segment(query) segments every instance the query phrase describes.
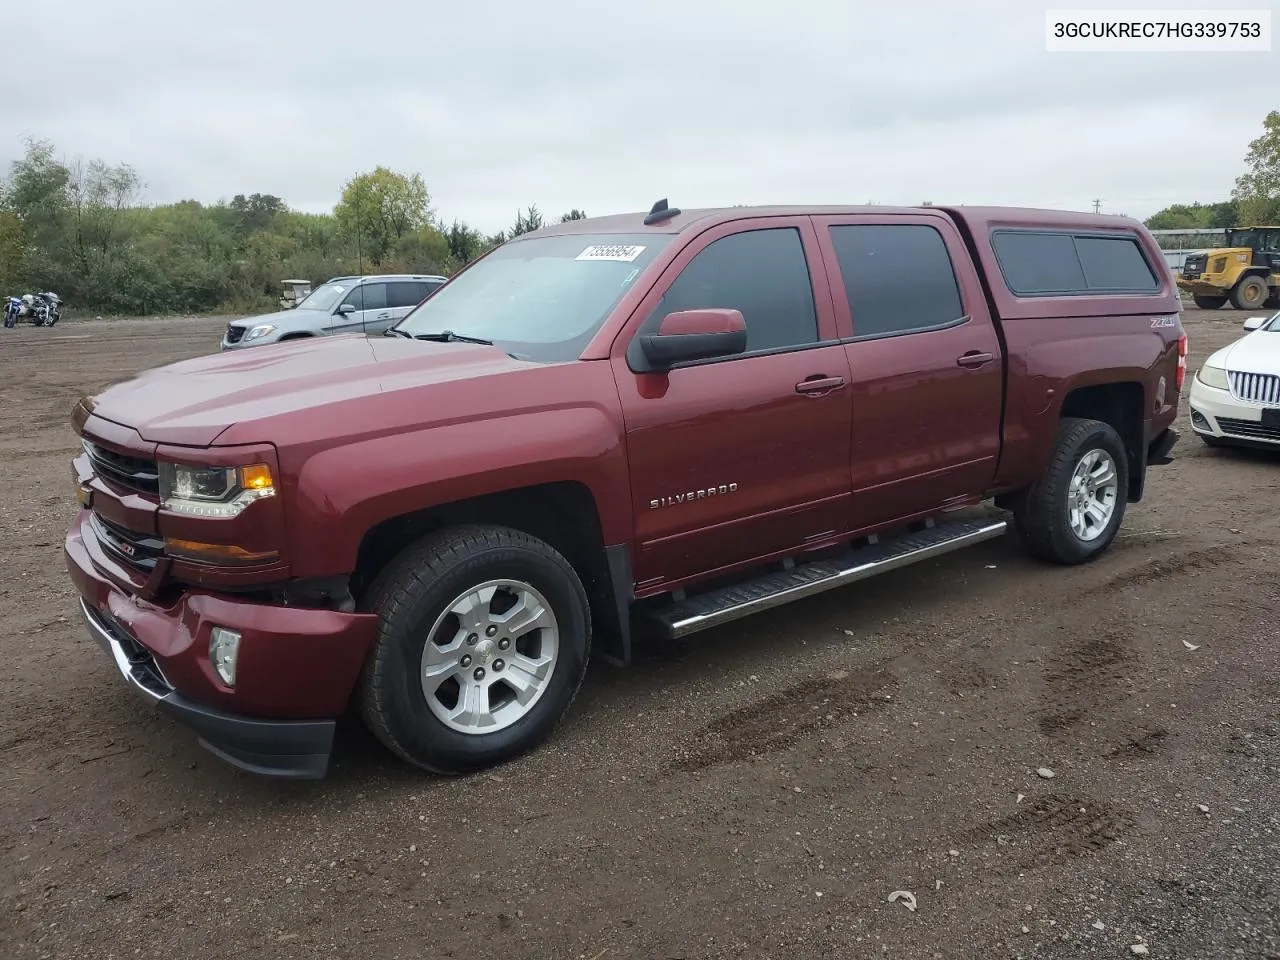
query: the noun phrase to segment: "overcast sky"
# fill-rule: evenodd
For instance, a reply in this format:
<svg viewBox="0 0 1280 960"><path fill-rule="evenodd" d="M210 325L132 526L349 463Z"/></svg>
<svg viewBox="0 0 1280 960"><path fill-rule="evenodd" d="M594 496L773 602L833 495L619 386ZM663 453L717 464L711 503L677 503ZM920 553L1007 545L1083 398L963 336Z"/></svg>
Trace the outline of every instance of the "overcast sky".
<svg viewBox="0 0 1280 960"><path fill-rule="evenodd" d="M662 195L683 208L740 203L994 203L1088 209L1096 197L1105 211L1144 216L1172 202L1225 199L1267 111L1280 108L1280 54L1053 54L1045 52L1044 6L1024 0L920 0L891 4L838 0L641 0L467 0L458 3L294 0L14 0L4 6L5 67L0 72L0 161L6 170L27 135L53 140L61 153L133 164L151 202L228 199L236 193L272 192L300 210L330 210L349 176L379 164L423 176L442 219L459 217L488 232L509 226L518 208L534 203L550 217L577 206L593 215L644 209ZM1203 0L1185 6L1276 8L1276 0ZM1077 6L1160 7L1161 3L1095 1Z"/></svg>

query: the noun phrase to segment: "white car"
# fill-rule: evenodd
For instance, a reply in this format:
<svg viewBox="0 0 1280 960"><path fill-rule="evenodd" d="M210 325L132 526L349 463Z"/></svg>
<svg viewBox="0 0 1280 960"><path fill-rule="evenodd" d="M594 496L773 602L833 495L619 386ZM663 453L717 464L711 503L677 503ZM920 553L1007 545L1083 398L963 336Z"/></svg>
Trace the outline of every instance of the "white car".
<svg viewBox="0 0 1280 960"><path fill-rule="evenodd" d="M1280 449L1280 315L1280 311L1268 317L1250 317L1242 325L1249 334L1212 354L1193 377L1189 397L1191 427L1204 442L1212 446L1228 444L1267 445Z"/></svg>

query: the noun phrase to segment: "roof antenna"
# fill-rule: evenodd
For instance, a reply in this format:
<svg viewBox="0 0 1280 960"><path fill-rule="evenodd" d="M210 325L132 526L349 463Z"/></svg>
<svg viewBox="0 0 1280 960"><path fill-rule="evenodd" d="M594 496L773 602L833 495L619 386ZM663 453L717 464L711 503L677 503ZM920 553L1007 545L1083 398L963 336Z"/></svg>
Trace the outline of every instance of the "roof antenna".
<svg viewBox="0 0 1280 960"><path fill-rule="evenodd" d="M669 208L667 199L663 198L654 203L649 213L644 219L643 223L646 225L651 225L659 223L679 215L681 212L679 208Z"/></svg>

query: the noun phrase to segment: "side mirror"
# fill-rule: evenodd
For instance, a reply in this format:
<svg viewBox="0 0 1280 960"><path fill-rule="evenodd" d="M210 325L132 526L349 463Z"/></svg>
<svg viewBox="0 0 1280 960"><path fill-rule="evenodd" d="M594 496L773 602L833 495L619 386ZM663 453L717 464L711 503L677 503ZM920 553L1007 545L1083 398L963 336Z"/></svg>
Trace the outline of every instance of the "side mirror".
<svg viewBox="0 0 1280 960"><path fill-rule="evenodd" d="M664 317L656 334L641 335L640 346L646 359L656 368L667 368L677 363L738 354L746 351L747 335L745 321L740 311L733 309L697 309L674 312Z"/></svg>
<svg viewBox="0 0 1280 960"><path fill-rule="evenodd" d="M1243 329L1246 331L1253 331L1258 329L1270 318L1264 317L1249 317L1243 323Z"/></svg>
<svg viewBox="0 0 1280 960"><path fill-rule="evenodd" d="M356 305L349 303L342 303L338 309L338 314L342 316L348 316L356 312Z"/></svg>

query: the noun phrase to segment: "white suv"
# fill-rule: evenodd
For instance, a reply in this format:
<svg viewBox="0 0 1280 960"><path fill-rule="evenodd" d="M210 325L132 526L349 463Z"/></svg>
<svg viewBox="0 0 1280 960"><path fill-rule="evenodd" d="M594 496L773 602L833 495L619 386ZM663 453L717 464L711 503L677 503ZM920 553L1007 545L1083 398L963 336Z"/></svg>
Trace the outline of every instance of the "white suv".
<svg viewBox="0 0 1280 960"><path fill-rule="evenodd" d="M381 333L403 317L446 282L447 278L436 275L373 275L360 277L337 277L325 282L292 309L236 320L227 326L220 347L226 350L336 333Z"/></svg>

